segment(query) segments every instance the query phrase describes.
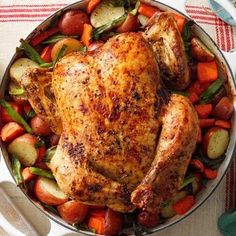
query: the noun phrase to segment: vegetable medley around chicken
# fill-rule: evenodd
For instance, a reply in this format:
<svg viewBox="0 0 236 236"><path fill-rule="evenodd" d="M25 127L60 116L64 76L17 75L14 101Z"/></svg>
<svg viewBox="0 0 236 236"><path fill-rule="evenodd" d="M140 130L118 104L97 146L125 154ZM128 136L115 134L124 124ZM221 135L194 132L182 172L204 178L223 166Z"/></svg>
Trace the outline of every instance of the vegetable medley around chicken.
<svg viewBox="0 0 236 236"><path fill-rule="evenodd" d="M135 234L147 231L175 215L183 215L194 206L196 194L203 188L206 181L217 178L217 170L224 160L229 141L229 134L231 127L230 119L234 111L227 80L220 76L218 59L191 30L192 22L175 13L165 12L151 5L138 1L89 0L86 10L73 9L63 12L44 30L31 37L29 41L21 39L20 55L9 68L9 84L4 98L0 99L1 111L1 139L5 143L12 162L13 173L16 181L34 200L38 200L46 209L61 216L65 221L79 229L91 230L98 234L109 235L119 235L125 227L133 227Z"/></svg>

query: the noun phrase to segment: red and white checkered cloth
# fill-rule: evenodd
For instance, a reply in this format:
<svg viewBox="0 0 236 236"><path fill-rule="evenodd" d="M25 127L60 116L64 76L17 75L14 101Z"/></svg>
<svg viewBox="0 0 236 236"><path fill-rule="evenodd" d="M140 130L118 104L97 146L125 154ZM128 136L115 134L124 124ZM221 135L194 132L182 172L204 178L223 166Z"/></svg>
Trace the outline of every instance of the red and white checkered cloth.
<svg viewBox="0 0 236 236"><path fill-rule="evenodd" d="M222 50L227 52L236 47L236 27L231 26L227 24L220 19L216 15L211 9L209 5L207 0L200 0L202 1L194 0L188 0L186 3L186 10L188 15L203 27L206 31L213 39ZM225 206L226 210L228 210L236 207L236 158L235 158L227 174L226 179L226 194L225 198L226 198Z"/></svg>
<svg viewBox="0 0 236 236"><path fill-rule="evenodd" d="M236 45L236 27L233 27L229 25L224 22L219 18L216 15L211 9L209 5L207 0L200 0L202 1L194 0L188 0L186 4L186 10L189 16L201 25L205 30L213 39L216 42L220 49L224 51L229 51L235 47Z"/></svg>

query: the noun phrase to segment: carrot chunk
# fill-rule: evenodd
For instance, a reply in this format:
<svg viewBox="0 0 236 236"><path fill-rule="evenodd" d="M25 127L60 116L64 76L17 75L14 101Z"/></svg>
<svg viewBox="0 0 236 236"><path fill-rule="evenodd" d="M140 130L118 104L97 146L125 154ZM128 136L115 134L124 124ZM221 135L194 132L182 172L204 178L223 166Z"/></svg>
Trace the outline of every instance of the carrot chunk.
<svg viewBox="0 0 236 236"><path fill-rule="evenodd" d="M212 104L205 104L201 105L196 105L195 108L198 114L199 118L206 118L211 114L212 110L213 109Z"/></svg>
<svg viewBox="0 0 236 236"><path fill-rule="evenodd" d="M29 167L25 167L22 171L22 175L25 182L28 182L33 179L36 175L32 174L29 169Z"/></svg>
<svg viewBox="0 0 236 236"><path fill-rule="evenodd" d="M92 34L92 26L89 24L84 24L83 28L83 32L81 38L81 40L84 44L85 45L88 47L91 42Z"/></svg>
<svg viewBox="0 0 236 236"><path fill-rule="evenodd" d="M220 128L230 129L231 127L231 122L230 121L220 120L216 120L215 122L215 126L222 127Z"/></svg>
<svg viewBox="0 0 236 236"><path fill-rule="evenodd" d="M199 63L197 65L197 69L198 81L201 83L205 83L212 82L216 80L217 80L218 76L218 70L217 65L215 61L211 61L213 62L209 62Z"/></svg>
<svg viewBox="0 0 236 236"><path fill-rule="evenodd" d="M95 230L96 234L103 234L104 230L105 218L106 217L96 216L91 215L89 218L88 223L88 227Z"/></svg>
<svg viewBox="0 0 236 236"><path fill-rule="evenodd" d="M16 138L22 134L24 133L24 128L22 127L17 123L13 121L14 122L10 122L3 126L2 130L1 131L1 137L4 142L9 142Z"/></svg>
<svg viewBox="0 0 236 236"><path fill-rule="evenodd" d="M178 14L173 14L174 17L177 23L178 29L181 34L183 32L183 28L184 28L186 22L186 18Z"/></svg>
<svg viewBox="0 0 236 236"><path fill-rule="evenodd" d="M215 119L199 119L200 128L204 128L214 126L215 123Z"/></svg>
<svg viewBox="0 0 236 236"><path fill-rule="evenodd" d="M161 12L160 11L158 8L142 3L141 3L138 9L138 11L140 14L150 18L151 17L157 12Z"/></svg>
<svg viewBox="0 0 236 236"><path fill-rule="evenodd" d="M176 214L181 215L185 214L187 211L191 209L195 202L194 196L190 195L187 196L177 202L173 205L173 208L176 213Z"/></svg>
<svg viewBox="0 0 236 236"><path fill-rule="evenodd" d="M217 170L213 170L209 168L205 168L204 171L204 177L210 180L212 180L216 178L217 176Z"/></svg>
<svg viewBox="0 0 236 236"><path fill-rule="evenodd" d="M51 55L52 47L51 45L47 46L43 49L43 50L41 54L41 58L47 63L52 61Z"/></svg>
<svg viewBox="0 0 236 236"><path fill-rule="evenodd" d="M202 132L200 128L199 129L199 134L198 132L197 142L198 144L202 142Z"/></svg>
<svg viewBox="0 0 236 236"><path fill-rule="evenodd" d="M101 1L102 0L90 0L87 7L87 13L90 14L96 7Z"/></svg>
<svg viewBox="0 0 236 236"><path fill-rule="evenodd" d="M192 159L190 163L191 166L196 170L202 173L203 173L204 169L204 165L203 164L200 160L196 159Z"/></svg>
<svg viewBox="0 0 236 236"><path fill-rule="evenodd" d="M189 94L189 98L192 103L194 104L198 102L199 100L199 96L194 92L190 92Z"/></svg>

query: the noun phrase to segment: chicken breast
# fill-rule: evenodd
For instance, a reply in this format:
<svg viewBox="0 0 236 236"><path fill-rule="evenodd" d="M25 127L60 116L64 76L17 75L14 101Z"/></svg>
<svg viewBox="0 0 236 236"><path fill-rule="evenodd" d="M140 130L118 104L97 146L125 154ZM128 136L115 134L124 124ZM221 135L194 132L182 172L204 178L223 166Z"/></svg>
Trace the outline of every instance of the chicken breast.
<svg viewBox="0 0 236 236"><path fill-rule="evenodd" d="M52 88L54 92L60 116L62 120L62 138L59 144L59 150L51 160L51 168L59 185L63 191L74 198L90 204L105 204L116 210L126 212L134 208L130 202L130 194L141 181L148 171L154 158L160 120L159 122L160 97L155 94L160 89L159 72L157 63L153 52L140 33L126 33L110 39L101 49L91 53L74 53L63 58L55 67L53 74Z"/></svg>

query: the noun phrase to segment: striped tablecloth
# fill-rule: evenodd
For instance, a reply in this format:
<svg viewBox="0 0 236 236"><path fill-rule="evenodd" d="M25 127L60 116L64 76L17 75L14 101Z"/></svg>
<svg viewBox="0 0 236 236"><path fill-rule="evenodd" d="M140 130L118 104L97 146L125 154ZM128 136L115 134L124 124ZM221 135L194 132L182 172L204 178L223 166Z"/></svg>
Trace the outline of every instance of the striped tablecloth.
<svg viewBox="0 0 236 236"><path fill-rule="evenodd" d="M64 1L48 0L41 1L39 0L0 0L0 34L1 38L0 49L0 75L1 78L8 63L15 51L15 47L19 45L19 39L24 38L43 20L55 11L75 1L71 0ZM235 206L236 202L235 185L236 163L234 162L226 177L218 188L213 196L198 210L185 220L167 230L164 230L156 234L160 236L203 236L215 236L220 235L217 229L217 219L225 210ZM12 180L2 159L0 161L0 186L6 191L13 201L38 231L40 235L44 235L71 236L75 234L65 229L53 222L49 220L25 198L21 192L12 184ZM186 8L188 14L202 25L212 37L222 50L228 51L235 47L236 33L236 29L225 24L212 13L208 5L206 0L188 0Z"/></svg>

